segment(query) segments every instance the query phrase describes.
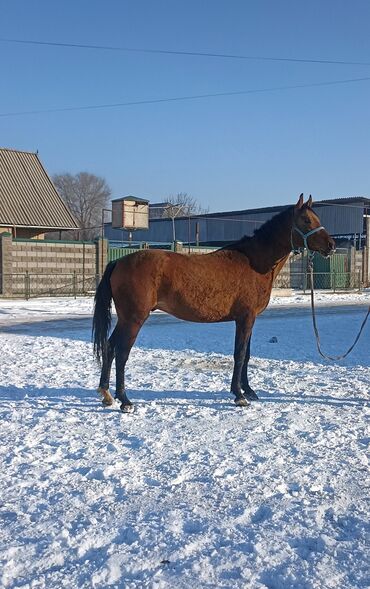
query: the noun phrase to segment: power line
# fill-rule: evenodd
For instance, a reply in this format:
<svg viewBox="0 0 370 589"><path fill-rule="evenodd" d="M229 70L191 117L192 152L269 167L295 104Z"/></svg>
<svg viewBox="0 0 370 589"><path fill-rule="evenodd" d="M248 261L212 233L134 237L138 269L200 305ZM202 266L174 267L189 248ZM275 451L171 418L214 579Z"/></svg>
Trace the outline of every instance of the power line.
<svg viewBox="0 0 370 589"><path fill-rule="evenodd" d="M152 49L112 46L60 42L42 41L23 39L0 38L0 42L19 44L60 47L67 48L88 49L109 51L139 53L174 55L219 58L226 59L231 59L255 61L287 62L300 63L311 63L335 65L349 65L370 66L370 62L338 60L318 59L291 58L253 55L228 54L220 53L172 50Z"/></svg>
<svg viewBox="0 0 370 589"><path fill-rule="evenodd" d="M52 113L100 109L115 108L152 104L166 103L171 102L186 101L210 98L264 93L304 88L328 86L346 84L358 82L369 81L370 77L363 77L361 78L356 78L323 82L290 85L266 88L226 92L201 94L176 97L170 97L158 99L151 99L94 105L90 105L43 109L0 113L0 117L5 117L20 116Z"/></svg>

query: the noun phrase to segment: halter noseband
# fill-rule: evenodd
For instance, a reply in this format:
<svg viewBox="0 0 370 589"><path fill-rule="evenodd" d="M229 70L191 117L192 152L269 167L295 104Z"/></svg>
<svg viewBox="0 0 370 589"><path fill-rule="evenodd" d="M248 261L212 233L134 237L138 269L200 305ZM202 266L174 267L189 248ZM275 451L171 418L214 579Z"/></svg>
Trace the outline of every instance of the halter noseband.
<svg viewBox="0 0 370 589"><path fill-rule="evenodd" d="M294 254L300 253L302 249L306 248L308 252L310 258L313 258L315 252L310 249L308 245L308 237L316 233L321 230L324 230L324 227L322 226L317 227L311 230L304 234L295 224L292 226L291 237L291 242L292 250ZM295 231L302 237L303 243L303 248L298 248L294 246L293 241L293 231Z"/></svg>

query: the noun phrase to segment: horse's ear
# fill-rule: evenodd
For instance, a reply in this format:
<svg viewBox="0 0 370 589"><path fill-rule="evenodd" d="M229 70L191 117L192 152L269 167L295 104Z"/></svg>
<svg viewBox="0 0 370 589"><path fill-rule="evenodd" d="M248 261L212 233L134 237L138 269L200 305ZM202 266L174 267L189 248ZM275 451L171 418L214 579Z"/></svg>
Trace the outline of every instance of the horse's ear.
<svg viewBox="0 0 370 589"><path fill-rule="evenodd" d="M311 195L310 195L308 200L306 204L306 206L311 208L312 206L313 200Z"/></svg>
<svg viewBox="0 0 370 589"><path fill-rule="evenodd" d="M297 210L302 208L304 200L303 195L303 193L302 192L295 206L296 211Z"/></svg>

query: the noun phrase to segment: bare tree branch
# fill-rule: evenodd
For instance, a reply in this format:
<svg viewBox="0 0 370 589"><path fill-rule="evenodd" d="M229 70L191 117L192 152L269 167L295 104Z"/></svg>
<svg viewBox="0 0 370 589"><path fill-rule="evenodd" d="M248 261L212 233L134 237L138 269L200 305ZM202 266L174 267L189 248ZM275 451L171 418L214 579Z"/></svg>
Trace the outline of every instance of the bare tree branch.
<svg viewBox="0 0 370 589"><path fill-rule="evenodd" d="M175 218L179 216L189 216L208 212L208 209L204 209L198 202L195 198L188 194L184 192L180 192L175 195L171 195L167 200L168 205L164 209L163 213L163 217L171 218Z"/></svg>

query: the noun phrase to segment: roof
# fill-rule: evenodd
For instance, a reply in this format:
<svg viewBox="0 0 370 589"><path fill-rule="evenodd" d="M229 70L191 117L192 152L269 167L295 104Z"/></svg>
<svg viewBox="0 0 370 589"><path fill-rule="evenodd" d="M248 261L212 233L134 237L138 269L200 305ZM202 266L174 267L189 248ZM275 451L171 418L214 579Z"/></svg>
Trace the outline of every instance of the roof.
<svg viewBox="0 0 370 589"><path fill-rule="evenodd" d="M149 202L148 200L137 197L130 195L123 197L112 200L112 202L128 201L132 201L144 204L148 204Z"/></svg>
<svg viewBox="0 0 370 589"><path fill-rule="evenodd" d="M21 151L5 148L0 148L0 226L31 227L43 229L75 229L79 226L64 202L58 193L36 153Z"/></svg>
<svg viewBox="0 0 370 589"><path fill-rule="evenodd" d="M351 197L336 197L336 198L319 201L319 203L332 203L343 204L360 203L364 203L365 207L370 205L370 198L361 196L353 196Z"/></svg>

